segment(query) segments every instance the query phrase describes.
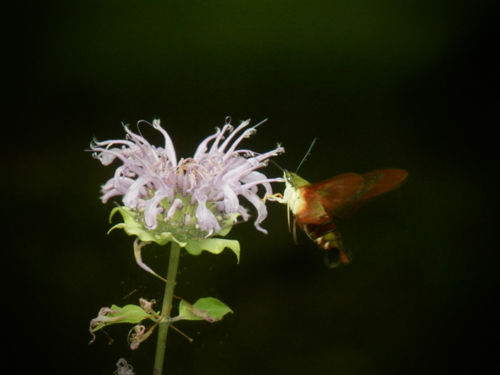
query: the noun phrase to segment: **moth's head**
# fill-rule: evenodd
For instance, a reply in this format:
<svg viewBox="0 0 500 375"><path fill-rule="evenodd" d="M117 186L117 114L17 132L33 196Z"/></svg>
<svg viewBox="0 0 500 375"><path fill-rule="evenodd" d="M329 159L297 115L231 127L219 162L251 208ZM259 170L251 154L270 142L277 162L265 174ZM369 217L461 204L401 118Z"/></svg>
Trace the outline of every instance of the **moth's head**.
<svg viewBox="0 0 500 375"><path fill-rule="evenodd" d="M285 170L284 175L285 182L287 187L295 188L296 189L306 185L309 185L310 183L295 173Z"/></svg>

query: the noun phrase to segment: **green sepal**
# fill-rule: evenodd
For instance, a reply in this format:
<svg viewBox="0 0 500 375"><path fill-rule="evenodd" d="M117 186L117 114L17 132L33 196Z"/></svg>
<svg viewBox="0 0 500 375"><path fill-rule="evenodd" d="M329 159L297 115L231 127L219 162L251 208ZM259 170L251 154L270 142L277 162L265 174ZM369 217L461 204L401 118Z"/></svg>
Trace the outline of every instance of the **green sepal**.
<svg viewBox="0 0 500 375"><path fill-rule="evenodd" d="M179 244L180 247L185 247L187 243L177 240L174 236L170 235L157 235L154 231L146 229L143 224L135 220L133 212L128 208L124 206L120 207L116 207L111 211L110 218L110 222L115 213L119 211L122 216L125 223L120 223L112 227L108 232L108 234L114 229L123 229L129 235L136 235L141 241L146 242L155 242L160 245L164 245L172 241L174 241Z"/></svg>
<svg viewBox="0 0 500 375"><path fill-rule="evenodd" d="M226 247L230 249L234 252L237 257L237 261L239 264L240 252L240 243L236 240L232 240L216 238L208 238L210 239L188 241L187 245L185 247L186 251L192 255L200 255L202 251L207 251L214 254L220 254Z"/></svg>
<svg viewBox="0 0 500 375"><path fill-rule="evenodd" d="M112 305L110 310L117 312L109 312L103 316L99 316L91 321L96 325L91 332L97 331L104 327L112 324L123 323L128 323L135 324L139 323L144 320L150 318L155 318L156 315L145 312L142 307L135 305L127 305L123 307Z"/></svg>
<svg viewBox="0 0 500 375"><path fill-rule="evenodd" d="M182 299L179 306L179 320L205 320L211 322L219 321L228 313L233 313L233 311L226 305L216 298L209 297L205 298L201 298L192 305Z"/></svg>
<svg viewBox="0 0 500 375"><path fill-rule="evenodd" d="M126 206L116 207L111 211L110 217L110 221L116 212L119 212L123 218L124 222L117 224L110 229L108 233L115 229L123 229L129 235L134 235L144 242L155 242L160 245L164 245L172 241L176 242L180 247L184 247L189 254L193 255L200 255L202 251L207 251L214 254L220 254L226 247L232 250L237 257L237 261L239 264L240 252L240 246L238 241L218 238L194 238L187 241L180 241L171 234L163 232L159 234L153 230L146 229L143 224L135 219L135 214ZM223 229L216 235L221 236L227 235L233 226L229 224L234 222L236 215L223 223Z"/></svg>

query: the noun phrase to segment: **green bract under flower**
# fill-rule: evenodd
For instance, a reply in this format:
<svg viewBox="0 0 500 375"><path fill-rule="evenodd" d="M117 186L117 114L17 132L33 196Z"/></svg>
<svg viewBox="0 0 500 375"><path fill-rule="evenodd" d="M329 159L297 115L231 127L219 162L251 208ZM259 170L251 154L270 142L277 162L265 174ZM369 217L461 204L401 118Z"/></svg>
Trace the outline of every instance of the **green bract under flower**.
<svg viewBox="0 0 500 375"><path fill-rule="evenodd" d="M187 224L181 221L168 220L153 230L147 229L140 221L136 219L136 215L127 207L116 207L111 211L110 220L117 211L122 215L124 222L114 226L109 230L118 229L123 229L129 235L134 235L144 242L155 242L160 245L164 245L172 241L185 248L187 252L193 255L199 255L204 250L214 254L220 254L226 247L232 250L236 255L239 263L240 249L239 241L216 238L203 238L202 233L196 224ZM233 218L227 218L226 221L227 226L216 235L220 236L226 236L232 228L234 220Z"/></svg>

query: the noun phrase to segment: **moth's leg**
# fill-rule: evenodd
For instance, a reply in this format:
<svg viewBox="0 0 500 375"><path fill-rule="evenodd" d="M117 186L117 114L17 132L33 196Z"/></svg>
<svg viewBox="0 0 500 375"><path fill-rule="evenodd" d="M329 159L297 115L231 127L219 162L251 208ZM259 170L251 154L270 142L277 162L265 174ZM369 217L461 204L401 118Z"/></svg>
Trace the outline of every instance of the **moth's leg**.
<svg viewBox="0 0 500 375"><path fill-rule="evenodd" d="M271 194L273 195L269 194L266 193L266 194L262 200L264 204L265 204L268 199L277 201L282 204L285 203L283 196L281 193Z"/></svg>

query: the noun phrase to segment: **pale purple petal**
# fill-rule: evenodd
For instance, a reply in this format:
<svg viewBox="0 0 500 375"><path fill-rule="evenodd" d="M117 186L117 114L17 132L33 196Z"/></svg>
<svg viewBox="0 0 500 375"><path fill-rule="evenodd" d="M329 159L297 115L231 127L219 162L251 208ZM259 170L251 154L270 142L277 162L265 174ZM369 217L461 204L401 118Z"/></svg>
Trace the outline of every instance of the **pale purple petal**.
<svg viewBox="0 0 500 375"><path fill-rule="evenodd" d="M165 151L167 154L168 158L175 166L177 163L176 156L174 147L171 139L167 132L160 126L160 121L161 120L157 119L153 121L153 127L161 132L165 139Z"/></svg>
<svg viewBox="0 0 500 375"><path fill-rule="evenodd" d="M162 213L164 210L159 204L166 196L159 191L157 191L154 197L148 200L144 211L144 215L145 223L148 228L153 229L157 227L158 223L157 218L158 214Z"/></svg>
<svg viewBox="0 0 500 375"><path fill-rule="evenodd" d="M198 162L201 157L201 156L205 154L208 148L208 143L214 139L218 137L221 132L221 129L217 127L216 129L217 129L216 133L211 136L207 137L198 147L193 157L194 160Z"/></svg>
<svg viewBox="0 0 500 375"><path fill-rule="evenodd" d="M209 153L210 154L217 152L219 152L219 142L224 139L224 136L226 132L233 132L234 128L231 124L226 124L222 129L222 131L217 137L211 147Z"/></svg>
<svg viewBox="0 0 500 375"><path fill-rule="evenodd" d="M203 230L210 230L210 231L215 229L216 232L220 231L220 227L216 217L214 215L206 206L206 196L202 195L197 198L198 202L198 206L196 210L196 215L200 229Z"/></svg>
<svg viewBox="0 0 500 375"><path fill-rule="evenodd" d="M234 189L227 185L224 185L223 188L225 212L229 214L232 213L237 212L238 207L239 205L239 201Z"/></svg>
<svg viewBox="0 0 500 375"><path fill-rule="evenodd" d="M257 217L254 223L255 227L260 231L266 234L267 234L267 230L263 229L259 224L267 217L267 208L260 197L256 194L250 192L246 192L248 193L243 195L248 201L252 203L257 210Z"/></svg>
<svg viewBox="0 0 500 375"><path fill-rule="evenodd" d="M181 209L183 207L183 203L182 200L177 198L178 199L175 199L167 214L166 219L169 220L172 218L175 213L175 212L177 209Z"/></svg>
<svg viewBox="0 0 500 375"><path fill-rule="evenodd" d="M225 148L229 145L230 141L235 137L238 132L250 124L250 120L246 120L241 123L229 136L218 149L218 152L223 153L224 153ZM241 139L237 141L236 144L237 145Z"/></svg>

